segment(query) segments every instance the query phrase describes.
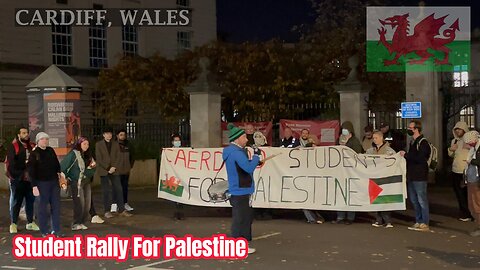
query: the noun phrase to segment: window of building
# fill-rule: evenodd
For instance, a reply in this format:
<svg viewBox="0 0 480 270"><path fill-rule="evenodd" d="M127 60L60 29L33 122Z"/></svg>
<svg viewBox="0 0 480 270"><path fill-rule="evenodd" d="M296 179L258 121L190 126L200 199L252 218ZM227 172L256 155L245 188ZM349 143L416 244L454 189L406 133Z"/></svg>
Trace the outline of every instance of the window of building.
<svg viewBox="0 0 480 270"><path fill-rule="evenodd" d="M396 129L406 129L407 125L407 119L403 119L402 116L402 112L400 108L396 113Z"/></svg>
<svg viewBox="0 0 480 270"><path fill-rule="evenodd" d="M468 70L468 66L466 65L457 65L455 66L454 67L454 71L453 75L454 87L461 87L468 86L469 75Z"/></svg>
<svg viewBox="0 0 480 270"><path fill-rule="evenodd" d="M122 43L123 51L124 55L137 55L138 53L138 30L136 26L132 26L126 25L122 27Z"/></svg>
<svg viewBox="0 0 480 270"><path fill-rule="evenodd" d="M131 106L131 107L127 109L125 113L126 121L126 125L127 137L133 139L135 139L136 135L136 123L134 119L138 116L138 104L136 103Z"/></svg>
<svg viewBox="0 0 480 270"><path fill-rule="evenodd" d="M127 137L131 139L135 139L136 135L136 123L132 121L128 120L127 119L126 126Z"/></svg>
<svg viewBox="0 0 480 270"><path fill-rule="evenodd" d="M97 90L96 90L91 93L92 110L93 122L93 126L92 130L93 134L102 134L104 128L106 124L106 120L98 114L101 112L100 103L104 100L104 96L101 91Z"/></svg>
<svg viewBox="0 0 480 270"><path fill-rule="evenodd" d="M89 44L90 48L89 52L90 60L90 67L95 68L104 68L108 67L107 50L106 45L107 41L106 34L106 29L105 25L93 25L89 27Z"/></svg>
<svg viewBox="0 0 480 270"><path fill-rule="evenodd" d="M56 65L63 66L68 66L72 65L72 27L70 26L52 25L52 63Z"/></svg>
<svg viewBox="0 0 480 270"><path fill-rule="evenodd" d="M475 115L473 106L465 106L460 112L460 121L466 122L467 124L470 128L474 128L475 124Z"/></svg>
<svg viewBox="0 0 480 270"><path fill-rule="evenodd" d="M190 50L191 48L191 40L192 32L178 31L177 34L177 43L178 51L180 52L184 50Z"/></svg>
<svg viewBox="0 0 480 270"><path fill-rule="evenodd" d="M176 2L178 7L189 7L190 5L190 0L177 0Z"/></svg>
<svg viewBox="0 0 480 270"><path fill-rule="evenodd" d="M369 125L373 127L375 130L376 128L376 117L375 113L370 110L368 112L368 121Z"/></svg>

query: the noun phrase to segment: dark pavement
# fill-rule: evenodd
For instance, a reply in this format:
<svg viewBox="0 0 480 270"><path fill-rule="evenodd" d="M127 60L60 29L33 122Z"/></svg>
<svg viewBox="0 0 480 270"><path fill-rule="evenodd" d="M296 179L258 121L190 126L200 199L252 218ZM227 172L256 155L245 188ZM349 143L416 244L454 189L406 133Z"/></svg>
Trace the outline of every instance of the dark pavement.
<svg viewBox="0 0 480 270"><path fill-rule="evenodd" d="M16 260L11 256L12 238L8 231L9 222L8 213L8 194L2 192L0 200L0 209L2 216L0 223L0 269L196 269L259 269L263 270L276 269L281 270L302 269L480 269L480 238L472 238L467 233L475 227L473 222L461 222L456 219L456 203L452 189L445 187L429 187L431 210L431 232L417 232L406 230L413 222L412 210L394 212L394 229L376 228L371 226L372 216L367 213L360 213L353 225L337 225L328 223L315 225L305 223L301 210L274 210L274 220L256 220L253 227L255 239L252 244L258 251L244 260L161 260L130 259L122 264L112 260ZM160 237L166 234L181 236L189 234L199 237L205 237L220 233L228 234L231 220L229 209L185 206L186 220L176 221L172 219L174 207L173 203L156 198L156 187L141 189L132 189L130 203L135 209L131 218L117 217L109 220L104 224L85 224L90 227L82 234L95 234L102 236L109 234L118 234L122 236L141 234L147 237ZM64 201L62 205L62 223L64 232L68 237L73 235L70 226L72 211L71 201ZM101 195L97 189L94 195L97 211L101 211ZM24 223L19 224L20 233L25 232ZM327 220L334 218L334 213L326 213Z"/></svg>

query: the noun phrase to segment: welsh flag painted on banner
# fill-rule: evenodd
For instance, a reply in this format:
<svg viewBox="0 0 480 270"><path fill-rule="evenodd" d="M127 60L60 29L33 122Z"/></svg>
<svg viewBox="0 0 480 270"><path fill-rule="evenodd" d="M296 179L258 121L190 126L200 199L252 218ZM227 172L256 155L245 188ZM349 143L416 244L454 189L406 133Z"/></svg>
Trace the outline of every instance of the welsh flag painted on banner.
<svg viewBox="0 0 480 270"><path fill-rule="evenodd" d="M184 188L181 184L181 180L173 176L168 177L168 175L165 175L165 180L161 180L159 190L170 194L179 197L181 197L183 193Z"/></svg>
<svg viewBox="0 0 480 270"><path fill-rule="evenodd" d="M452 72L460 67L464 70L470 70L470 7L367 7L367 40L366 44L367 56L367 72L374 72L429 71Z"/></svg>

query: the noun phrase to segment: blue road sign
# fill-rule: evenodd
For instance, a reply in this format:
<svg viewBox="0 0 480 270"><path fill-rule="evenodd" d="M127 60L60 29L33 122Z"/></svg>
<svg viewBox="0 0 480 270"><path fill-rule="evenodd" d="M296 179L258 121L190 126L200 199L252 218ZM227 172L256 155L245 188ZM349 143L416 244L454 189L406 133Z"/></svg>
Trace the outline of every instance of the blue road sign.
<svg viewBox="0 0 480 270"><path fill-rule="evenodd" d="M412 119L417 118L421 118L422 116L421 106L421 102L402 102L401 105L402 118Z"/></svg>

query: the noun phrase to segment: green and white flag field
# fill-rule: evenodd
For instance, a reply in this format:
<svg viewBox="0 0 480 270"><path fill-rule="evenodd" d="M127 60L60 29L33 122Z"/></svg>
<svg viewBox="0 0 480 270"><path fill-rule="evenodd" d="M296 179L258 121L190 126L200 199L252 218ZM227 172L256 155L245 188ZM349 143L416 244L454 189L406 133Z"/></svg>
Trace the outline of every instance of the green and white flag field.
<svg viewBox="0 0 480 270"><path fill-rule="evenodd" d="M463 70L468 71L470 67L470 36L471 32L470 21L470 7L367 7L366 38L367 72L374 72L432 71L449 72L456 70Z"/></svg>

